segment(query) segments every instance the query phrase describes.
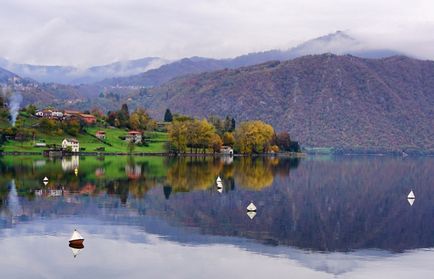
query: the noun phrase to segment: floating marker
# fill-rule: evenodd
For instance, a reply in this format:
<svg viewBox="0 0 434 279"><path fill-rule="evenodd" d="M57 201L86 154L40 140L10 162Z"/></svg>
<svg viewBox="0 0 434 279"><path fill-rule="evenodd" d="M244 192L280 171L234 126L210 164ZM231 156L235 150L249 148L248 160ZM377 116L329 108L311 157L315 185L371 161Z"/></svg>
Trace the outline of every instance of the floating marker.
<svg viewBox="0 0 434 279"><path fill-rule="evenodd" d="M415 199L415 196L413 191L411 189L411 192L409 193L407 198L410 199Z"/></svg>
<svg viewBox="0 0 434 279"><path fill-rule="evenodd" d="M256 208L257 209L255 205L254 205L252 201L247 207L247 211L256 212Z"/></svg>
<svg viewBox="0 0 434 279"><path fill-rule="evenodd" d="M413 191L411 190L407 197L407 200L409 203L411 207L415 201L415 195Z"/></svg>
<svg viewBox="0 0 434 279"><path fill-rule="evenodd" d="M71 245L74 245L78 246L83 245L84 238L83 238L79 232L75 229L69 241L70 246Z"/></svg>
<svg viewBox="0 0 434 279"><path fill-rule="evenodd" d="M47 185L48 183L48 178L46 177L44 177L43 181L44 185Z"/></svg>
<svg viewBox="0 0 434 279"><path fill-rule="evenodd" d="M75 168L74 172L77 177L78 174L78 170L79 169Z"/></svg>
<svg viewBox="0 0 434 279"><path fill-rule="evenodd" d="M219 175L217 179L216 178L217 187L217 191L220 193L224 192L223 191L223 186L222 181Z"/></svg>
<svg viewBox="0 0 434 279"><path fill-rule="evenodd" d="M250 219L252 219L256 216L256 212L254 211L248 211L247 214Z"/></svg>

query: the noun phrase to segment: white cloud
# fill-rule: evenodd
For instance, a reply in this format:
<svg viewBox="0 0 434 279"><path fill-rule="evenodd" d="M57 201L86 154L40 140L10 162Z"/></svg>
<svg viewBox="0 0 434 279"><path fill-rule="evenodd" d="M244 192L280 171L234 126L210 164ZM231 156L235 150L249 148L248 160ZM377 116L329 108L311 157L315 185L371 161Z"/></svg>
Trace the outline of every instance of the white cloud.
<svg viewBox="0 0 434 279"><path fill-rule="evenodd" d="M397 1L352 0L306 1L284 0L224 0L220 1L204 0L181 1L177 0L126 0L122 1L108 0L83 0L67 1L45 0L8 0L1 3L0 16L0 56L19 62L86 66L111 62L117 60L150 56L159 56L171 59L195 55L213 57L230 57L249 52L277 48L288 48L305 40L339 30L350 30L352 34L365 39L371 45L397 49L418 57L434 59L434 53L431 49L434 38L434 2L429 0Z"/></svg>

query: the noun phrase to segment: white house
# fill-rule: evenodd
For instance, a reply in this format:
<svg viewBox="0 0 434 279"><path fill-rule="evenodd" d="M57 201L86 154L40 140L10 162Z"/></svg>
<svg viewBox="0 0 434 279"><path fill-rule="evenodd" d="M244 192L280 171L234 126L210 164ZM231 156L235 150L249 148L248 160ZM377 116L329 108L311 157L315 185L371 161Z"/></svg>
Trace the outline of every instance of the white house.
<svg viewBox="0 0 434 279"><path fill-rule="evenodd" d="M62 118L63 116L63 112L57 111L52 111L51 116L51 117L58 118Z"/></svg>
<svg viewBox="0 0 434 279"><path fill-rule="evenodd" d="M228 155L232 156L234 153L233 149L229 146L221 146L220 153L224 155Z"/></svg>
<svg viewBox="0 0 434 279"><path fill-rule="evenodd" d="M79 144L78 140L74 139L67 139L65 138L62 142L62 149L68 149L66 148L71 147L71 151L74 152L79 152L80 148L79 149Z"/></svg>
<svg viewBox="0 0 434 279"><path fill-rule="evenodd" d="M129 131L126 137L125 136L125 141L130 142L137 144L141 143L142 139L142 133L138 131Z"/></svg>

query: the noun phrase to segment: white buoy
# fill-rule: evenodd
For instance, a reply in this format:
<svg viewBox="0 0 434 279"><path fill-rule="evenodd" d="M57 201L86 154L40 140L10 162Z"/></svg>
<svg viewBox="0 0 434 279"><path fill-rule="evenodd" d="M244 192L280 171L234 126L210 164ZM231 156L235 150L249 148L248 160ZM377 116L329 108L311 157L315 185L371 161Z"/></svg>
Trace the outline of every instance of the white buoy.
<svg viewBox="0 0 434 279"><path fill-rule="evenodd" d="M223 191L223 189L222 188L218 188L217 191L218 192L221 194Z"/></svg>
<svg viewBox="0 0 434 279"><path fill-rule="evenodd" d="M409 193L407 198L410 199L415 199L415 195L413 191L411 189L410 193Z"/></svg>
<svg viewBox="0 0 434 279"><path fill-rule="evenodd" d="M82 245L84 240L84 239L79 232L75 229L70 239L69 238L69 243L75 245Z"/></svg>
<svg viewBox="0 0 434 279"><path fill-rule="evenodd" d="M252 201L247 207L247 211L256 211L257 208L256 207L253 203Z"/></svg>
<svg viewBox="0 0 434 279"><path fill-rule="evenodd" d="M407 197L407 200L409 203L411 207L414 203L415 201L415 195L413 191L411 190Z"/></svg>
<svg viewBox="0 0 434 279"><path fill-rule="evenodd" d="M44 177L43 181L44 185L47 185L48 183L48 178L46 177Z"/></svg>
<svg viewBox="0 0 434 279"><path fill-rule="evenodd" d="M219 175L216 181L217 183L217 184L222 182L221 178L220 177Z"/></svg>

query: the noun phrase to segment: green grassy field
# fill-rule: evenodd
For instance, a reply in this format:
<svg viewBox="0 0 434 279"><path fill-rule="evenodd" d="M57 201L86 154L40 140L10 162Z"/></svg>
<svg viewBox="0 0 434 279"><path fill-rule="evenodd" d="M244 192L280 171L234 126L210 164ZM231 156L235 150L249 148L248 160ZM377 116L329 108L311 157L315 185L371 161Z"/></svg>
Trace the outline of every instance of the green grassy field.
<svg viewBox="0 0 434 279"><path fill-rule="evenodd" d="M76 138L80 143L80 148L84 148L83 152L93 152L102 147L105 149L105 152L128 152L128 143L118 137L127 135L127 130L115 128L104 128L94 126L96 127L87 127L86 130L89 133L79 134ZM146 132L146 135L150 137L148 146L141 146L135 145L133 153L151 152L154 153L165 152L165 143L167 140L167 134L160 132ZM23 142L10 140L4 144L2 148L4 151L35 152L42 151L47 148L41 147L34 147L35 141L25 141ZM65 138L70 138L70 135L63 133L59 134L55 133L51 134L37 131L36 136L36 142L44 142L47 144L52 144L61 145L62 140ZM104 143L93 136L97 130L102 130L106 132L106 139Z"/></svg>

